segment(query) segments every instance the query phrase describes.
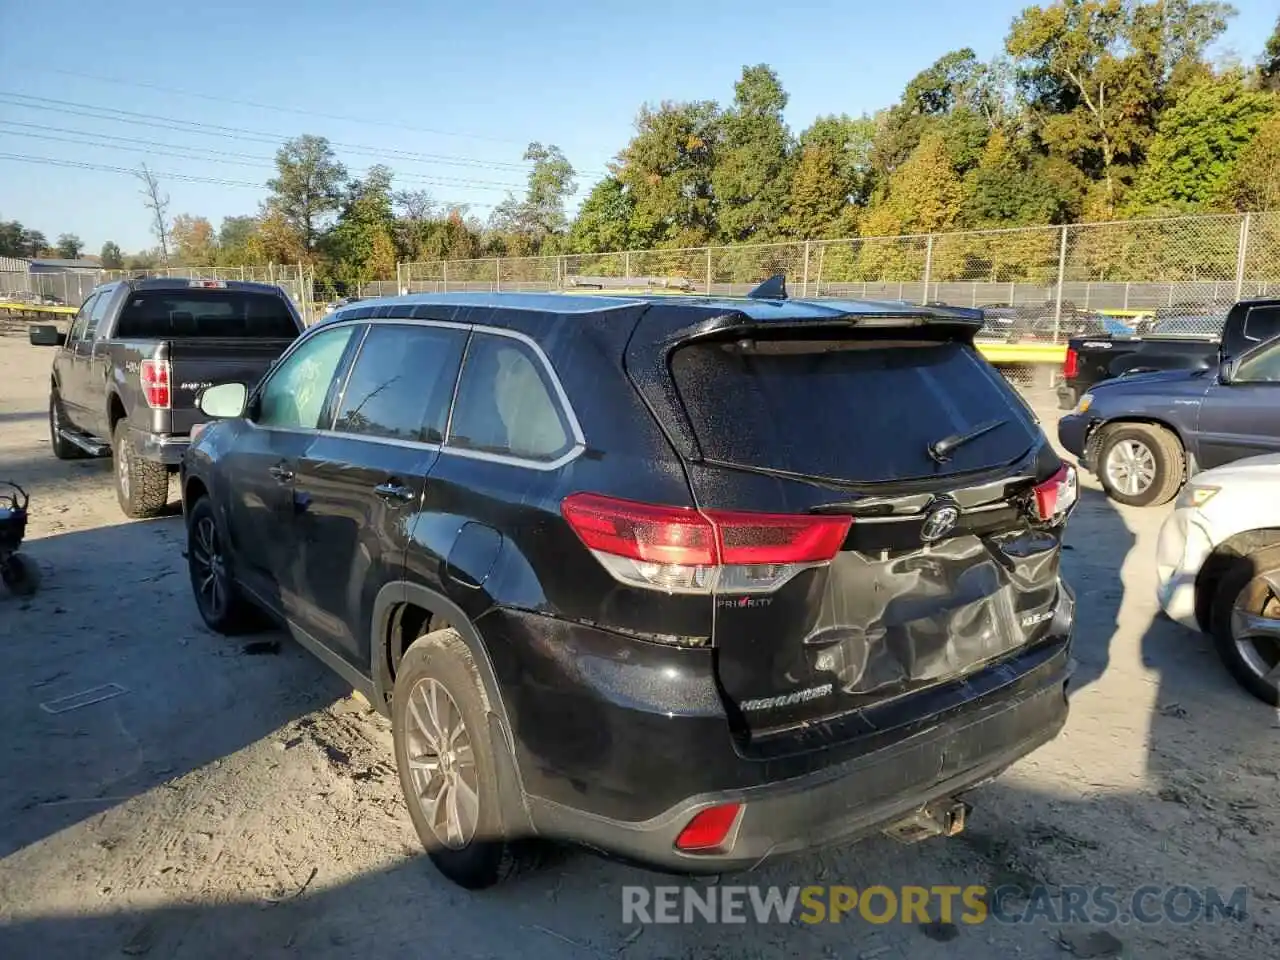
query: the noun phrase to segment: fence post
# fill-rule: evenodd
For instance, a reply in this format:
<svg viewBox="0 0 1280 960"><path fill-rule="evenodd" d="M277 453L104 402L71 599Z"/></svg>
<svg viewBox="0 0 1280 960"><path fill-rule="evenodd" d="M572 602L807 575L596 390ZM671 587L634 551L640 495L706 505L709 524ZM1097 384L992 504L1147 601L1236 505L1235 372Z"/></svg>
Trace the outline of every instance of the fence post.
<svg viewBox="0 0 1280 960"><path fill-rule="evenodd" d="M706 249L706 293L709 297L712 291L712 281L713 277L712 266L712 249L709 245Z"/></svg>
<svg viewBox="0 0 1280 960"><path fill-rule="evenodd" d="M441 280L442 287L441 292L448 293L448 278L447 273L448 259L442 261L442 282Z"/></svg>
<svg viewBox="0 0 1280 960"><path fill-rule="evenodd" d="M1246 264L1251 221L1251 213L1246 212L1241 223L1238 250L1235 279L1235 294L1234 298L1237 302L1242 299L1242 295Z"/></svg>
<svg viewBox="0 0 1280 960"><path fill-rule="evenodd" d="M924 267L923 290L921 304L929 302L929 286L931 278L934 238L934 234L928 234L926 250L926 258Z"/></svg>
<svg viewBox="0 0 1280 960"><path fill-rule="evenodd" d="M1057 286L1054 317L1054 344L1059 342L1061 316L1062 312L1062 299L1065 274L1065 268L1068 234L1068 227L1064 225L1061 232L1058 268Z"/></svg>
<svg viewBox="0 0 1280 960"><path fill-rule="evenodd" d="M810 254L810 249L811 243L807 239L804 243L803 272L803 288L802 297L808 297L808 293Z"/></svg>
<svg viewBox="0 0 1280 960"><path fill-rule="evenodd" d="M630 251L624 251L624 278L628 280L631 276L631 255Z"/></svg>
<svg viewBox="0 0 1280 960"><path fill-rule="evenodd" d="M1130 281L1126 281L1124 287L1123 309L1128 310L1129 308Z"/></svg>
<svg viewBox="0 0 1280 960"><path fill-rule="evenodd" d="M497 293L501 291L501 257L495 257L495 287Z"/></svg>
<svg viewBox="0 0 1280 960"><path fill-rule="evenodd" d="M405 292L405 289L402 280L402 265L398 260L396 263L396 295L400 295Z"/></svg>

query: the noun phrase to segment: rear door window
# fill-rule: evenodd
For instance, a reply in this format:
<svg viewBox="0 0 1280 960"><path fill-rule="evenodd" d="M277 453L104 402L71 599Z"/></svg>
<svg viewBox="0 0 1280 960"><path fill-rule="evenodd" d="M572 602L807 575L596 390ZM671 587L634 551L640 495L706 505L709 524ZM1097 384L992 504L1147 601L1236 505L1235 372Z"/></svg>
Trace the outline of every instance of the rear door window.
<svg viewBox="0 0 1280 960"><path fill-rule="evenodd" d="M116 336L122 339L219 338L248 338L293 339L299 332L294 319L283 299L276 294L232 289L179 289L138 290L127 300L118 323Z"/></svg>
<svg viewBox="0 0 1280 960"><path fill-rule="evenodd" d="M528 345L511 337L476 332L468 347L459 385L448 441L450 446L466 451L517 458L522 460L550 462L569 452L574 443L570 427L543 363Z"/></svg>
<svg viewBox="0 0 1280 960"><path fill-rule="evenodd" d="M1008 384L966 344L951 341L797 339L688 345L675 351L671 371L704 456L715 461L854 483L870 483L956 474L1008 464L1024 455L1035 442L1038 428ZM944 464L933 461L928 446L944 438L970 432L998 421L1001 425L954 449Z"/></svg>
<svg viewBox="0 0 1280 960"><path fill-rule="evenodd" d="M376 325L372 326L360 350L345 386L333 430L372 437L434 443L441 443L466 339L466 330L416 325Z"/></svg>

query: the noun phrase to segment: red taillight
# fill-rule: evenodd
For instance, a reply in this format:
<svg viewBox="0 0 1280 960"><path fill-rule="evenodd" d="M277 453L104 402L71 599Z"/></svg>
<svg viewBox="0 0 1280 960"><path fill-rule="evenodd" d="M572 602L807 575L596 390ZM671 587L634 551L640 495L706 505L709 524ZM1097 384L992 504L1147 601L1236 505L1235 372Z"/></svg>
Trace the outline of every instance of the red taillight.
<svg viewBox="0 0 1280 960"><path fill-rule="evenodd" d="M694 509L646 504L587 493L575 493L564 499L561 512L588 548L620 557L650 563L702 566L749 564L792 564L830 561L840 549L851 523L851 517L790 515Z"/></svg>
<svg viewBox="0 0 1280 960"><path fill-rule="evenodd" d="M675 843L677 849L687 852L716 852L724 849L732 831L738 820L742 807L741 803L729 803L706 809L695 815L680 833Z"/></svg>
<svg viewBox="0 0 1280 960"><path fill-rule="evenodd" d="M1063 378L1073 379L1077 376L1079 359L1077 352L1072 348L1068 347L1064 359L1062 370Z"/></svg>
<svg viewBox="0 0 1280 960"><path fill-rule="evenodd" d="M144 397L149 407L165 409L169 408L171 403L170 386L170 368L167 360L159 359L143 359L140 368L140 380Z"/></svg>
<svg viewBox="0 0 1280 960"><path fill-rule="evenodd" d="M1053 521L1065 515L1075 503L1078 497L1077 476L1074 467L1064 464L1053 476L1034 488L1035 507L1038 519L1045 521Z"/></svg>

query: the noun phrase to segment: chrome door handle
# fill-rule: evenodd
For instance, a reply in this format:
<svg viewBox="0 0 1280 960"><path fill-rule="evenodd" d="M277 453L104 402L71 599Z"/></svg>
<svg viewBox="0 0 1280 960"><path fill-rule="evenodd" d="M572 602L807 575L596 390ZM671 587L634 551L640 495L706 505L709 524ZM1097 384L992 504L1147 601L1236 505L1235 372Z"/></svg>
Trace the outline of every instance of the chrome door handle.
<svg viewBox="0 0 1280 960"><path fill-rule="evenodd" d="M407 487L391 482L385 482L374 487L374 493L383 499L404 502L408 502L414 500L414 492Z"/></svg>
<svg viewBox="0 0 1280 960"><path fill-rule="evenodd" d="M294 472L286 467L281 465L276 465L268 468L268 473L279 482L288 482L294 478Z"/></svg>

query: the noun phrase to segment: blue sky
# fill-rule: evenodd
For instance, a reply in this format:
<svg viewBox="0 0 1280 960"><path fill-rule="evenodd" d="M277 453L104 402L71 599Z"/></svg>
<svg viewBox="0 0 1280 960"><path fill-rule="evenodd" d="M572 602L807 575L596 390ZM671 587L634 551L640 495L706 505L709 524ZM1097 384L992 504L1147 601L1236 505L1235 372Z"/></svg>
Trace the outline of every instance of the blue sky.
<svg viewBox="0 0 1280 960"><path fill-rule="evenodd" d="M305 132L329 136L353 171L383 159L401 175L399 186L429 189L439 201L468 202L481 217L504 196L504 183L522 187L521 152L530 139L558 144L580 172L584 192L629 138L638 106L666 99L729 99L742 65L766 61L778 71L791 98L786 117L796 131L822 113L873 111L894 101L909 78L946 51L971 45L983 59L996 53L1023 0L908 0L896 3L712 0L538 4L513 0L470 0L456 4L403 0L356 4L331 0L116 2L12 1L0 18L0 153L130 169L145 161L162 173L262 184L279 140ZM53 238L60 232L78 233L91 253L112 238L128 251L153 245L136 181L119 173L0 160L0 219L15 218ZM217 226L223 216L254 211L265 189L162 178L173 212L206 215ZM1217 51L1253 61L1276 21L1275 0L1236 0L1240 12ZM111 136L117 148L76 143L87 134ZM123 123L100 118L103 108L140 114Z"/></svg>

